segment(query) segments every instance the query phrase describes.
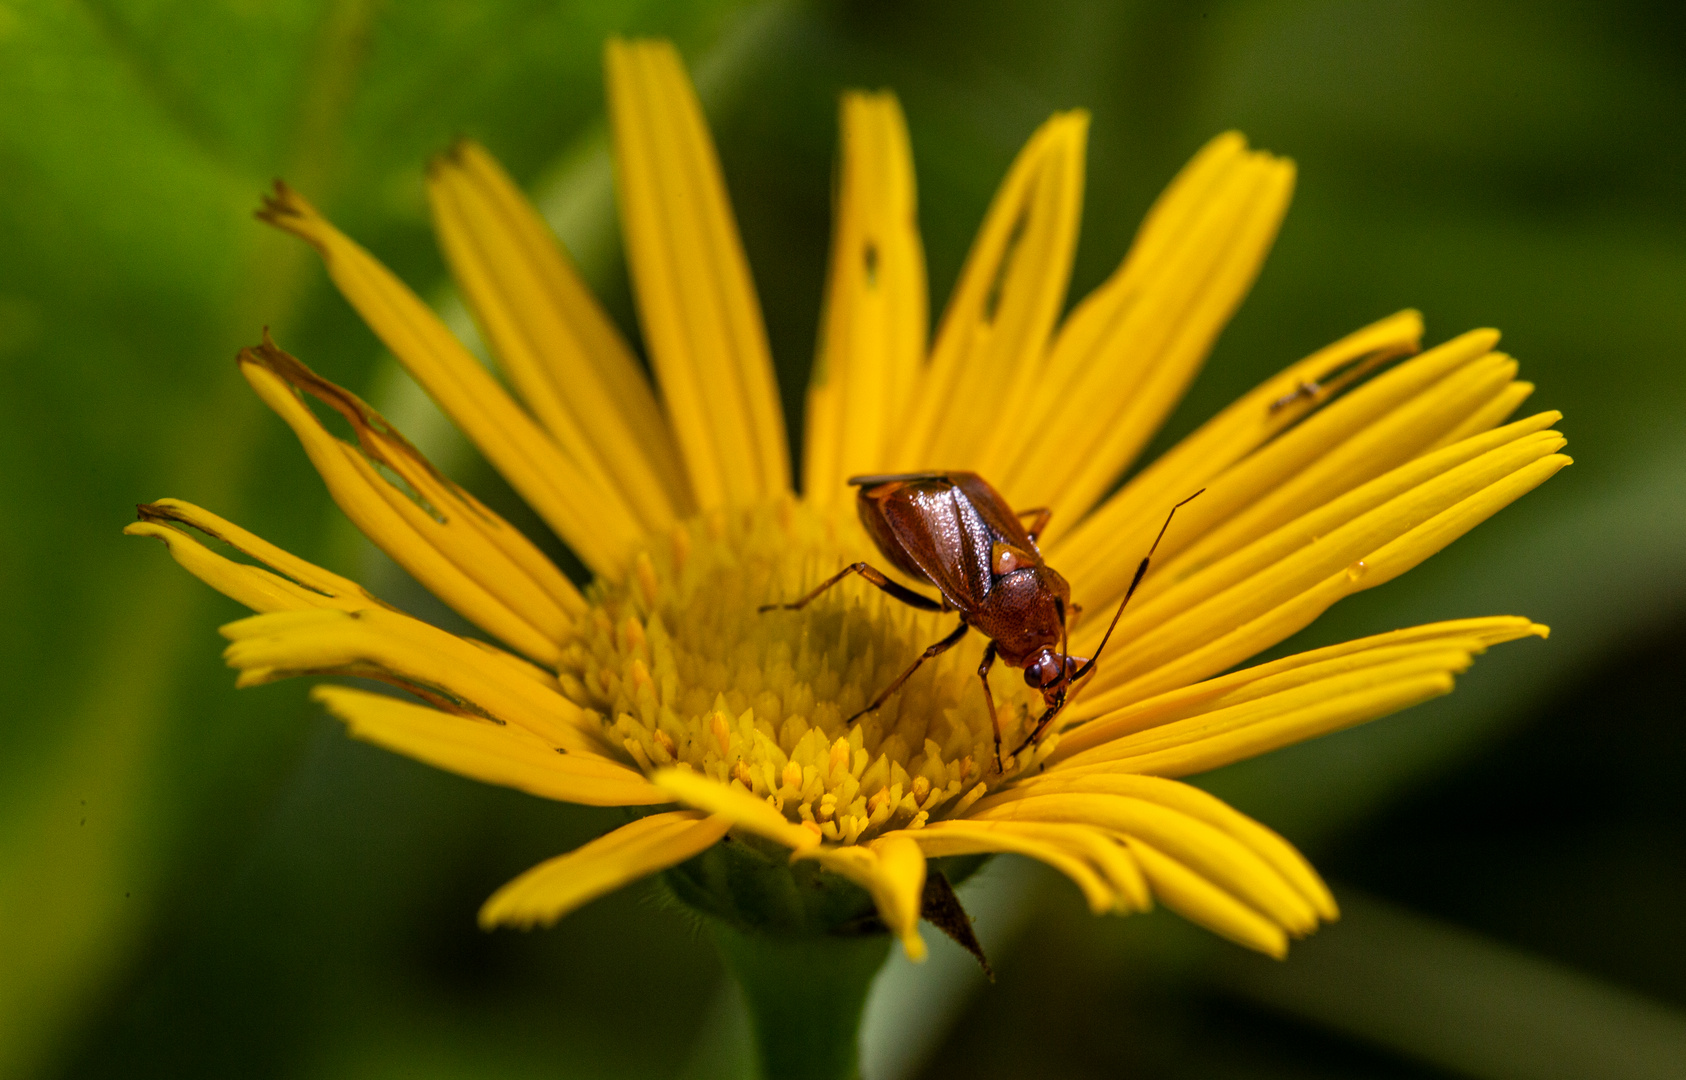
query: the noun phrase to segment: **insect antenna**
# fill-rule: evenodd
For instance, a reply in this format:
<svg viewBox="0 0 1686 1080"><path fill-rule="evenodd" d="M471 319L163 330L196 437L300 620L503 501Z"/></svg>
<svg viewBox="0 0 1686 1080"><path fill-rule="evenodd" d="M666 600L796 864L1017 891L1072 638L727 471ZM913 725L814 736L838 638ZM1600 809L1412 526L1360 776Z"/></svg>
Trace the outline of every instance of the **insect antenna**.
<svg viewBox="0 0 1686 1080"><path fill-rule="evenodd" d="M1207 489L1202 488L1172 507L1148 552L1142 559L1126 592L1108 627L1102 641L1088 661L1075 672L1070 681L1074 683L1085 675L1094 667L1110 638L1121 616L1144 577L1152 557L1167 531L1176 511L1196 498Z"/></svg>
<svg viewBox="0 0 1686 1080"><path fill-rule="evenodd" d="M1045 711L1028 737L1012 753L1016 756L1037 740L1067 702L1068 691L1094 668L1124 610L1145 575L1152 557L1167 531L1176 511L1207 490L1203 488L1172 507L1147 554L1141 561L1129 587L1095 653L1071 676L1060 690L1057 702Z"/></svg>

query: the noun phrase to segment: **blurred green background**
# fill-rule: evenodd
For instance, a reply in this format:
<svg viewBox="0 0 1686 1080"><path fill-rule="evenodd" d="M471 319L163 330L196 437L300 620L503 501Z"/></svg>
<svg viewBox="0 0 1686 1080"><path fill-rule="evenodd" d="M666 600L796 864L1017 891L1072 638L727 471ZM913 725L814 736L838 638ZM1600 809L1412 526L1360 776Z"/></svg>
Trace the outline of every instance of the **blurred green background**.
<svg viewBox="0 0 1686 1080"><path fill-rule="evenodd" d="M1435 342L1478 324L1501 327L1542 407L1562 408L1577 465L1402 581L1345 602L1293 644L1297 647L1439 618L1519 612L1554 625L1551 641L1509 645L1480 661L1451 698L1203 780L1304 847L1335 884L1348 915L1277 964L1244 954L1167 916L1092 920L1068 886L1003 859L967 888L1001 978L993 987L944 948L923 970L892 964L868 1013L867 1077L1686 1077L1686 166L1686 8L1665 2L869 3L209 0L12 0L0 4L0 468L8 715L0 725L0 1077L733 1077L742 1070L743 1020L712 953L646 885L595 903L550 932L481 934L472 915L489 891L532 863L606 830L615 817L472 784L347 740L291 683L235 694L214 627L241 612L121 530L136 500L190 498L431 616L417 590L343 524L289 434L251 397L230 360L266 326L313 367L373 399L490 503L519 515L509 492L447 431L331 288L311 252L251 219L259 192L283 175L425 294L456 313L427 224L421 169L457 133L478 137L530 187L625 326L632 325L604 157L599 46L611 32L671 35L699 73L794 416L812 353L827 236L837 94L851 85L897 89L911 125L934 298L945 296L993 188L1024 137L1055 108L1093 110L1087 205L1074 297L1112 269L1152 196L1203 140L1228 126L1301 163L1299 193L1270 264L1168 433L1181 432L1283 363L1388 312L1421 307Z"/></svg>

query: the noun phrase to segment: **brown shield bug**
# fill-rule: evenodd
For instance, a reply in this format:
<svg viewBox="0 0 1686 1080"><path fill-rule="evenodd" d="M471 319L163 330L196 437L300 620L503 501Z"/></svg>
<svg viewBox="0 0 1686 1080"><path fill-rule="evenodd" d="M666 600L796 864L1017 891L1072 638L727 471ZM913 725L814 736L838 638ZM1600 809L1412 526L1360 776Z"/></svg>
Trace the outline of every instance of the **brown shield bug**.
<svg viewBox="0 0 1686 1080"><path fill-rule="evenodd" d="M1071 656L1067 645L1069 617L1076 612L1066 580L1045 563L1036 542L1051 514L1045 507L1015 512L991 485L971 471L937 471L905 474L856 476L847 481L858 488L857 509L862 524L886 559L909 578L935 586L941 599L931 599L899 584L865 561L850 564L793 603L762 605L761 611L800 609L853 572L894 598L922 611L959 613L959 626L928 648L848 723L879 708L926 661L953 647L975 626L989 641L977 670L994 727L996 768L1001 771L1001 728L987 677L996 659L1024 671L1025 682L1042 693L1046 709L1015 755L1037 741L1065 704L1072 687L1091 672L1143 575L1176 510L1196 496L1174 505L1136 573L1093 658Z"/></svg>

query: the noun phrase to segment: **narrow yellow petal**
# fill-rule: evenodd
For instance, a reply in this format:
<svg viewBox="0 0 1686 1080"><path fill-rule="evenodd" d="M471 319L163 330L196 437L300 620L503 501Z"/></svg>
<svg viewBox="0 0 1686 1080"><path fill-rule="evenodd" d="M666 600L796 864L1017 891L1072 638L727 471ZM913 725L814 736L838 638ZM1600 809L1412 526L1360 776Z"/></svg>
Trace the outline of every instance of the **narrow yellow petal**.
<svg viewBox="0 0 1686 1080"><path fill-rule="evenodd" d="M1213 562L1176 561L1156 578L1155 589L1144 586L1119 624L1111 644L1125 646L1142 635L1163 633L1175 619L1216 618L1216 606L1226 606L1225 626L1237 625L1237 612L1259 612L1373 551L1376 547L1470 495L1556 453L1565 443L1557 432L1541 431L1556 415L1544 414L1411 461L1257 538L1246 541ZM1130 648L1131 657L1099 670L1088 694L1098 693L1127 677L1130 664L1139 661L1143 671L1155 661ZM1106 626L1097 619L1074 634L1080 650L1097 643ZM1206 602L1216 605L1204 617L1193 613Z"/></svg>
<svg viewBox="0 0 1686 1080"><path fill-rule="evenodd" d="M1084 602L1106 604L1122 595L1135 569L1136 558L1116 552L1146 551L1171 505L1203 488L1205 492L1180 511L1158 554L1162 568L1220 524L1319 462L1338 447L1465 366L1486 356L1497 339L1496 331L1473 331L1392 368L1311 414L1294 427L1222 471L1203 476L1197 484L1139 520L1128 523L1113 540L1112 551L1094 552L1093 545L1105 538L1094 535L1095 520L1106 516L1113 503L1130 500L1129 485L1077 529L1083 536L1075 546L1092 550L1082 565L1061 571L1083 582ZM1419 442L1418 446L1449 428L1451 420ZM1256 407L1267 413L1273 404L1260 403ZM1069 565L1062 548L1059 566Z"/></svg>
<svg viewBox="0 0 1686 1080"><path fill-rule="evenodd" d="M1117 795L1082 792L1043 794L1029 792L1017 798L971 812L974 820L1006 820L1078 823L1101 828L1123 837L1142 839L1263 912L1293 933L1303 935L1315 929L1319 918L1311 902L1268 861L1227 831L1160 801Z"/></svg>
<svg viewBox="0 0 1686 1080"><path fill-rule="evenodd" d="M1069 835L1056 837L1054 830L1065 828L1070 834L1085 827L1019 822L980 822L957 820L936 822L908 834L928 857L990 853L1014 853L1041 861L1068 877L1083 893L1092 913L1099 915L1117 911L1121 905L1120 891L1083 855L1073 853Z"/></svg>
<svg viewBox="0 0 1686 1080"><path fill-rule="evenodd" d="M1505 422L1532 394L1535 388L1531 382L1513 381L1504 386L1500 391L1430 446L1429 450L1436 450L1490 430Z"/></svg>
<svg viewBox="0 0 1686 1080"><path fill-rule="evenodd" d="M1283 837L1209 793L1182 783L1158 777L1105 771L1061 771L1057 767L979 802L977 811L1039 794L1088 793L1128 796L1157 803L1222 830L1264 860L1298 891L1324 921L1338 918L1338 909L1331 893L1310 863Z"/></svg>
<svg viewBox="0 0 1686 1080"><path fill-rule="evenodd" d="M1445 472L1318 536L1249 576L1167 617L1176 601L1175 589L1126 616L1131 622L1109 647L1122 646L1096 669L1094 691L1128 685L1131 701L1204 678L1259 652L1306 625L1341 597L1382 584L1417 564L1547 478L1570 461L1545 445L1525 445L1511 458L1503 447ZM1206 584L1196 577L1183 586L1190 597L1202 594ZM1152 624L1132 621L1157 607L1162 620ZM1210 570L1220 583L1228 578L1229 567L1221 563ZM1253 556L1245 550L1232 558L1244 563ZM1269 548L1278 542L1269 536L1259 542Z"/></svg>
<svg viewBox="0 0 1686 1080"><path fill-rule="evenodd" d="M279 183L259 217L304 239L318 250L336 286L410 373L526 501L593 570L601 573L617 570L627 550L643 533L614 493L594 483L518 405L419 298L367 252L336 229L297 193Z"/></svg>
<svg viewBox="0 0 1686 1080"><path fill-rule="evenodd" d="M761 313L714 147L699 103L676 50L668 42L610 40L606 50L606 73L623 231L644 334L698 504L704 508L753 503L790 489L790 477L785 429Z"/></svg>
<svg viewBox="0 0 1686 1080"><path fill-rule="evenodd" d="M1127 269L1132 272L1149 272L1159 268L1185 237L1191 221L1206 209L1213 193L1248 155L1248 144L1242 132L1231 130L1211 138L1173 178L1149 209L1126 256Z"/></svg>
<svg viewBox="0 0 1686 1080"><path fill-rule="evenodd" d="M1181 863L1140 840L1130 839L1127 845L1140 863L1156 895L1170 908L1190 920L1240 945L1280 959L1286 956L1288 945L1287 936L1280 927L1248 905L1208 881Z"/></svg>
<svg viewBox="0 0 1686 1080"><path fill-rule="evenodd" d="M1137 474L1090 515L1044 545L1052 562L1069 578L1102 602L1121 595L1140 553L1145 553L1168 508L1209 484L1212 479L1300 421L1345 381L1389 359L1416 351L1423 331L1420 314L1407 310L1370 325L1303 359L1249 392ZM1319 388L1302 397L1305 387Z"/></svg>
<svg viewBox="0 0 1686 1080"><path fill-rule="evenodd" d="M880 912L891 932L899 937L911 961L920 962L925 959L926 949L917 927L922 908L922 898L927 869L925 855L905 833L894 833L872 842L871 847L879 859L878 886L871 891Z"/></svg>
<svg viewBox="0 0 1686 1080"><path fill-rule="evenodd" d="M1372 588L1391 580L1413 568L1572 462L1567 455L1553 454L1517 471L1445 510L1365 558L1363 567L1353 567L1347 577L1356 577L1363 588Z"/></svg>
<svg viewBox="0 0 1686 1080"><path fill-rule="evenodd" d="M798 853L795 858L810 859L853 881L869 892L885 925L901 942L910 960L917 963L926 960L927 950L918 930L926 872L926 857L909 832L894 832L886 835L866 846L813 847Z"/></svg>
<svg viewBox="0 0 1686 1080"><path fill-rule="evenodd" d="M936 822L911 833L930 857L988 852L1010 852L1038 859L1068 875L1083 890L1095 914L1150 910L1152 898L1140 869L1121 842L1102 830L1081 824L1047 822L956 819Z"/></svg>
<svg viewBox="0 0 1686 1080"><path fill-rule="evenodd" d="M256 611L263 612L303 610L326 605L327 598L265 569L235 562L212 552L202 544L179 530L150 521L138 521L124 527L125 535L152 537L163 542L176 562L190 573L226 596Z"/></svg>
<svg viewBox="0 0 1686 1080"><path fill-rule="evenodd" d="M212 569L204 559L221 559L176 530L167 530L172 535L161 535L154 529L166 522L185 525L232 546L303 587L308 606L330 606L350 610L372 606L386 606L353 581L330 572L289 553L233 523L184 500L167 498L136 507L141 520L124 530L128 534L154 536L164 541L180 563L184 557L196 560L194 567L182 562L194 575L257 610L292 610L296 608L264 608L236 596L204 576L196 566ZM215 573L232 575L232 571L217 568ZM223 560L230 568L242 565ZM197 546L204 556L190 550ZM289 591L288 596L300 595Z"/></svg>
<svg viewBox="0 0 1686 1080"><path fill-rule="evenodd" d="M260 348L241 351L241 369L259 396L293 429L339 506L366 536L440 598L477 625L535 659L553 664L561 657L558 643L568 635L575 615L583 614L585 604L575 588L530 541L467 493L443 477L377 413L353 395L319 377L268 341ZM331 406L352 425L360 445L355 449L331 435L301 398L305 392ZM386 467L410 488L403 491L377 471L376 464Z"/></svg>
<svg viewBox="0 0 1686 1080"><path fill-rule="evenodd" d="M388 696L325 685L314 687L311 697L347 724L348 734L447 771L490 784L514 788L540 797L585 805L612 806L654 805L673 801L671 795L649 783L639 771L600 757L562 752L522 728L454 714Z"/></svg>
<svg viewBox="0 0 1686 1080"><path fill-rule="evenodd" d="M845 499L847 477L883 469L903 411L922 368L927 330L927 292L923 251L918 231L914 169L904 120L894 94L851 92L844 95L840 111L841 149L831 254L820 343L809 393L804 472L804 496L820 506Z"/></svg>
<svg viewBox="0 0 1686 1080"><path fill-rule="evenodd" d="M603 492L624 494L645 533L664 529L692 508L688 485L671 432L644 372L617 328L598 303L536 210L491 155L476 143L465 139L430 164L428 188L436 228L451 269L502 367L546 430Z"/></svg>
<svg viewBox="0 0 1686 1080"><path fill-rule="evenodd" d="M1157 576L1162 580L1184 576L1186 567L1204 565L1348 491L1415 458L1512 382L1517 364L1495 353L1463 366L1399 405L1287 475L1269 469L1264 476L1253 475L1252 461L1214 480L1201 499L1211 496L1215 505L1233 505L1235 511L1220 522L1215 515L1191 515L1191 522L1179 523L1182 529L1202 528L1201 517L1208 521L1202 536L1162 563Z"/></svg>
<svg viewBox="0 0 1686 1080"><path fill-rule="evenodd" d="M1095 747L1069 760L1071 770L1094 767L1168 777L1193 775L1378 718L1451 691L1454 673L1468 665L1468 654L1447 653L1436 670L1409 672L1388 680L1380 677L1392 664L1365 673L1358 686L1337 694L1333 683L1311 685L1307 694L1286 693L1179 721Z"/></svg>
<svg viewBox="0 0 1686 1080"><path fill-rule="evenodd" d="M703 852L725 835L732 823L725 818L704 816L693 811L676 811L643 817L569 853L545 861L504 885L485 902L478 915L483 929L504 925L519 927L548 926L584 904L647 875L667 869Z"/></svg>
<svg viewBox="0 0 1686 1080"><path fill-rule="evenodd" d="M196 539L161 522L172 518L149 514L158 504L140 507L143 519L125 526L124 534L151 537L163 542L176 562L199 579L230 598L258 612L294 611L325 607L353 610L378 603L360 591L349 594L331 595L305 586L264 568L236 562L212 551Z"/></svg>
<svg viewBox="0 0 1686 1080"><path fill-rule="evenodd" d="M1145 609L1151 603L1164 612L1174 611L1227 586L1305 546L1316 544L1356 518L1404 496L1446 499L1446 491L1472 491L1561 449L1567 441L1556 431L1545 430L1561 416L1549 411L1422 455L1354 488L1332 483L1326 495L1305 497L1307 511L1290 518L1285 512L1255 513L1250 509L1216 531L1227 534L1228 544L1209 544L1205 538L1163 567L1152 586L1139 591ZM1285 510L1271 495L1254 504Z"/></svg>
<svg viewBox="0 0 1686 1080"><path fill-rule="evenodd" d="M1000 186L972 247L938 329L927 368L914 393L900 437L888 460L895 468L970 467L1000 417L999 401L1013 399L1013 389L1038 368L1065 298L1080 217L1088 114L1075 111L1053 115L1029 140Z"/></svg>
<svg viewBox="0 0 1686 1080"><path fill-rule="evenodd" d="M1117 691L1084 696L1066 711L1073 713L1075 724L1063 730L1058 748L1048 757L1051 764L1125 735L1331 677L1408 658L1451 651L1478 654L1493 645L1530 636L1548 637L1549 629L1522 617L1501 616L1480 619L1458 620L1411 627L1298 654L1164 692L1147 699L1126 703Z"/></svg>
<svg viewBox="0 0 1686 1080"><path fill-rule="evenodd" d="M440 696L471 711L524 728L551 744L575 753L601 754L603 750L596 724L558 691L555 681L537 668L404 615L378 607L354 611L318 610L257 615L223 626L220 631L231 643L223 654L229 664L241 672L236 685L251 686L301 674L338 673L378 678Z"/></svg>
<svg viewBox="0 0 1686 1080"><path fill-rule="evenodd" d="M730 818L732 826L776 842L799 852L817 846L822 838L819 832L792 823L769 803L740 788L715 781L687 769L662 769L651 776L652 783L668 792L677 800L700 810Z"/></svg>
<svg viewBox="0 0 1686 1080"><path fill-rule="evenodd" d="M1060 331L1046 364L1023 364L1033 376L1021 386L1022 397L1013 399L1023 416L998 427L980 465L1019 503L1051 506L1055 522L1075 523L1112 485L1182 397L1222 329L1251 286L1271 246L1292 195L1293 164L1263 153L1246 153L1238 136L1220 136L1187 167L1199 182L1172 185L1136 243L1113 276L1080 304Z"/></svg>

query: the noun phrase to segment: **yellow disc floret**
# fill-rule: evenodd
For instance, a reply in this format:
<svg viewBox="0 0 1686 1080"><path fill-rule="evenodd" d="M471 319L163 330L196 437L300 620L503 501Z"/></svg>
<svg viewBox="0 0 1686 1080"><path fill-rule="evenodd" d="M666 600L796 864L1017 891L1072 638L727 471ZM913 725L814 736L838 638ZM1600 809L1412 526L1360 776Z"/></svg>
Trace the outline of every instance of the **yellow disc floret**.
<svg viewBox="0 0 1686 1080"><path fill-rule="evenodd" d="M856 578L846 580L800 611L759 611L763 605L794 599L850 562L876 554L855 521L821 514L788 497L751 510L710 514L677 527L667 542L640 553L624 580L593 585L591 614L565 653L560 682L571 698L600 717L608 739L648 770L679 765L765 798L792 821L808 823L833 843L854 843L890 828L920 826L931 818L959 812L1004 780L1033 767L1054 747L1051 738L994 772L994 736L976 674L982 640L932 659L876 712L850 719L931 644L952 630L957 615L916 612ZM1007 747L1016 746L1040 713L1041 702L1010 669L992 684Z"/></svg>

